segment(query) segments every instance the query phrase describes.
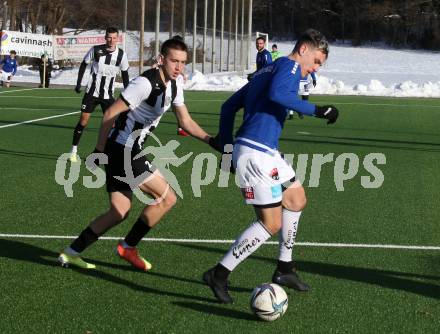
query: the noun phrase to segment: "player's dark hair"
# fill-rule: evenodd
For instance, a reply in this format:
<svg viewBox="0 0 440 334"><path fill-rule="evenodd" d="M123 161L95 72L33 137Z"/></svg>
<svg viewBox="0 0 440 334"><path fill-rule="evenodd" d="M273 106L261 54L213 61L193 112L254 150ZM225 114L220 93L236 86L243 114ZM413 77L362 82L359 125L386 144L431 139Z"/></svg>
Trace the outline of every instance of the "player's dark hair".
<svg viewBox="0 0 440 334"><path fill-rule="evenodd" d="M256 38L256 41L261 40L265 41L263 42L266 43L266 39L264 37L260 36Z"/></svg>
<svg viewBox="0 0 440 334"><path fill-rule="evenodd" d="M179 35L176 35L171 38L179 41L184 42L184 41L183 37Z"/></svg>
<svg viewBox="0 0 440 334"><path fill-rule="evenodd" d="M314 48L318 49L328 57L329 51L329 47L328 42L325 37L322 33L314 29L308 29L302 34L296 43L292 53L294 53L298 52L300 48L303 44L307 44Z"/></svg>
<svg viewBox="0 0 440 334"><path fill-rule="evenodd" d="M173 49L188 52L188 48L186 44L184 43L182 38L179 35L180 39L174 37L165 41L162 45L161 48L161 52L160 52L163 56L167 56L169 52L170 49Z"/></svg>
<svg viewBox="0 0 440 334"><path fill-rule="evenodd" d="M107 36L109 34L114 33L119 34L119 30L117 28L113 27L108 27L106 30L105 35Z"/></svg>
<svg viewBox="0 0 440 334"><path fill-rule="evenodd" d="M17 54L15 50L11 50L10 53L11 54L17 55L15 54Z"/></svg>
<svg viewBox="0 0 440 334"><path fill-rule="evenodd" d="M277 44L273 44L272 47L273 49L274 47L277 48Z"/></svg>

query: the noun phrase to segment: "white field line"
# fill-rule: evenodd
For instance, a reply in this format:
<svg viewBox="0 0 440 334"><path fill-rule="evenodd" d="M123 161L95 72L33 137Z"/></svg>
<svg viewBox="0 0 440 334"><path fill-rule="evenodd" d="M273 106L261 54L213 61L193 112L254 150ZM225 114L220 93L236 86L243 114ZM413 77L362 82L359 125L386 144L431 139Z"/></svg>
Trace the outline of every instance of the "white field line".
<svg viewBox="0 0 440 334"><path fill-rule="evenodd" d="M0 126L0 129L3 128L11 127L20 125L25 124L41 121L49 119L62 117L74 114L80 113L80 111L77 111L73 112L62 114L52 116L36 119L26 121L22 122L4 125Z"/></svg>
<svg viewBox="0 0 440 334"><path fill-rule="evenodd" d="M353 105L376 106L383 106L406 107L417 107L436 108L440 109L440 105L416 105L400 104L378 103L356 103L344 102L330 101L326 101L327 104L348 105ZM23 95L23 96L18 95L18 96L14 95L12 96L8 95L1 98L7 97L14 98L23 98L46 99L77 99L83 95L74 96L60 97L56 97L28 96ZM191 102L223 102L227 99L187 99L184 101ZM5 93L7 92L2 92Z"/></svg>
<svg viewBox="0 0 440 334"><path fill-rule="evenodd" d="M0 94L10 93L13 92L17 92L26 91L40 89L38 88L26 88L28 89L24 89L8 90L0 91Z"/></svg>
<svg viewBox="0 0 440 334"><path fill-rule="evenodd" d="M295 245L311 247L322 247L345 248L364 248L387 249L421 250L440 250L440 246L425 246L403 245L381 244L361 244L339 243L302 242L297 242ZM154 242L181 243L200 243L223 244L230 244L235 240L220 240L198 239L184 239L162 238L144 238L143 241ZM74 239L78 236L47 235L16 234L0 234L0 238L8 238L47 239ZM100 237L100 240L119 240L123 237ZM274 241L269 241L264 244L278 245L278 242Z"/></svg>

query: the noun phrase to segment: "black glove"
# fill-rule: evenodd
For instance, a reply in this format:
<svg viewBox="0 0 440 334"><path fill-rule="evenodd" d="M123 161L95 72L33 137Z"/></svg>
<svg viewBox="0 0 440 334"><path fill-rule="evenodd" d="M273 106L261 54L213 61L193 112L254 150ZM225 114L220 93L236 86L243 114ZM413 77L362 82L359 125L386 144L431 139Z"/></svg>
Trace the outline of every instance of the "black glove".
<svg viewBox="0 0 440 334"><path fill-rule="evenodd" d="M210 137L209 140L208 144L215 150L221 153L223 153L223 148L220 142L220 138L218 133L215 137Z"/></svg>
<svg viewBox="0 0 440 334"><path fill-rule="evenodd" d="M316 81L317 80L313 80L312 83L315 88L317 83Z"/></svg>
<svg viewBox="0 0 440 334"><path fill-rule="evenodd" d="M315 109L315 116L319 118L324 118L328 120L327 124L332 124L336 122L337 118L338 118L339 112L336 107L329 105L325 105L327 106L316 106Z"/></svg>
<svg viewBox="0 0 440 334"><path fill-rule="evenodd" d="M81 90L81 85L76 85L76 87L74 89L75 92L79 94L80 94Z"/></svg>

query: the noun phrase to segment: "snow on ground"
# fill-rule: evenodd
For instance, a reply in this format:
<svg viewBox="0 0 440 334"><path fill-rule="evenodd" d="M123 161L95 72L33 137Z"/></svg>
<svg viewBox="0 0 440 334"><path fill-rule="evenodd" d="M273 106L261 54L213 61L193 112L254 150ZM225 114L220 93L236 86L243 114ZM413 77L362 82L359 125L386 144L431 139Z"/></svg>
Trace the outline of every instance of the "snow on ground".
<svg viewBox="0 0 440 334"><path fill-rule="evenodd" d="M396 50L383 47L353 47L341 44L330 45L330 54L327 62L318 73L318 84L311 94L360 95L390 96L403 97L440 97L440 52L434 52L415 50ZM186 90L236 91L247 82L245 72L227 72L208 74L200 73L201 64L197 64L197 70L191 74L191 63L186 67L190 78L186 83ZM70 70L58 71L53 72L51 83L72 85L76 83L78 68ZM18 82L39 82L38 72L30 70L28 66L20 66L14 80ZM135 33L127 33L127 51L130 60L136 60L138 53L139 36ZM285 56L293 49L294 41L288 43L284 42L277 42L278 48ZM154 39L154 33L145 33L144 43L149 46ZM130 79L138 75L138 68L133 66L130 70ZM160 33L161 40L168 38L168 33ZM88 72L82 82L84 86L88 79ZM187 43L192 44L192 37L187 37ZM208 62L206 68L210 71L212 65ZM208 59L210 59L210 50L207 51ZM253 48L252 57L255 58L255 52ZM211 45L210 39L206 44Z"/></svg>

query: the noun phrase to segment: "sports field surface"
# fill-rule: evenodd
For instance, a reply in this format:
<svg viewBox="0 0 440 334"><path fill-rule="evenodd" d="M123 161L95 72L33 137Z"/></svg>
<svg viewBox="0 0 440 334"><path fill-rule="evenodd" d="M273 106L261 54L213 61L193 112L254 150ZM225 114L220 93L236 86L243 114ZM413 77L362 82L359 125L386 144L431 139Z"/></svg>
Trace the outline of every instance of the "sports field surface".
<svg viewBox="0 0 440 334"><path fill-rule="evenodd" d="M147 273L137 272L115 255L117 240L125 235L138 216L143 204L135 198L129 218L84 252L84 257L98 266L94 271L61 268L56 256L90 221L108 208L106 188L90 189L83 185L83 176L93 176L81 160L79 180L73 185L73 197L67 197L63 187L55 181L57 158L70 150L73 129L78 121L81 96L71 90L55 89L50 90L10 88L0 90L0 166L1 170L0 215L0 333L439 333L440 323L440 101L435 99L387 98L344 96L311 96L311 102L336 105L342 113L336 124L327 126L323 120L310 118L287 120L280 143L280 151L291 154L308 155L307 168L303 169L303 179L308 198L308 205L301 218L294 256L301 277L313 287L307 294L288 290L289 308L281 319L272 323L258 321L249 310L250 295L254 287L270 280L276 263L278 249L275 236L235 270L230 277L233 305L218 305L210 291L201 281L201 273L217 263L233 240L254 218L252 207L245 206L231 176L228 187L218 187L218 169L213 183L200 186L200 198L194 195L198 188L191 179L194 161L202 152L213 153L208 146L192 138L176 136L176 121L172 112L167 113L154 133L164 145L174 139L181 144L174 152L178 158L194 152L180 167L171 166L170 171L176 176L183 194L175 207L139 246L140 253L152 263L153 269ZM194 118L211 134L217 133L220 104L231 94L220 92L185 92L186 103ZM79 154L83 160L94 149L102 115L98 106L81 140ZM373 153L386 158L385 165L374 161L375 171L364 165L366 156ZM356 156L360 164L346 182L335 184L335 174L340 175L341 163L345 174L356 166ZM322 165L320 173L312 165L313 156L331 154L331 161ZM363 183L378 181L373 174L384 178L379 188L364 188ZM312 173L320 175L318 187ZM158 145L150 139L147 144Z"/></svg>

